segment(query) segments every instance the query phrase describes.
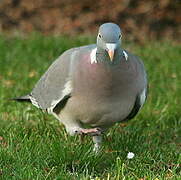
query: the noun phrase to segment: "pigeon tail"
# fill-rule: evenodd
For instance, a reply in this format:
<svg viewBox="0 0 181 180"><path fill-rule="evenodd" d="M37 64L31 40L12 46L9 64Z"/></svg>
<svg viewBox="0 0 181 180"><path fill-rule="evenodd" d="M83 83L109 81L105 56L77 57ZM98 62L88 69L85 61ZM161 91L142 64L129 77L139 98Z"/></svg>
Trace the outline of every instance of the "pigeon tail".
<svg viewBox="0 0 181 180"><path fill-rule="evenodd" d="M31 102L30 97L30 95L24 95L26 96L22 96L15 98L10 99L13 100L21 102Z"/></svg>

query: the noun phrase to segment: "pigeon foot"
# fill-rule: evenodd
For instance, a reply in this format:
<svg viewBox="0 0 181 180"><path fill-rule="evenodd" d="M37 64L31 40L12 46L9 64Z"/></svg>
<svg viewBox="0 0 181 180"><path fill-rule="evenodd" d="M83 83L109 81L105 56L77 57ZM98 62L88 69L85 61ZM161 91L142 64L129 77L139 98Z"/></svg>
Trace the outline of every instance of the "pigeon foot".
<svg viewBox="0 0 181 180"><path fill-rule="evenodd" d="M92 128L90 129L81 129L77 131L77 129L75 132L76 134L83 135L97 136L102 134L101 130L98 128Z"/></svg>

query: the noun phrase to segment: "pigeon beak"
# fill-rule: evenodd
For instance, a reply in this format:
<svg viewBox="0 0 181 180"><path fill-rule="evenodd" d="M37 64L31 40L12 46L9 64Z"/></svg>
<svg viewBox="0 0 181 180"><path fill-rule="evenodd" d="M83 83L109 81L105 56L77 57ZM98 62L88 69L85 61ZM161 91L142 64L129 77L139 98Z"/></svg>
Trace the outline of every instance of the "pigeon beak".
<svg viewBox="0 0 181 180"><path fill-rule="evenodd" d="M116 48L117 45L114 43L107 43L106 45L108 54L112 63L114 56L114 52Z"/></svg>
<svg viewBox="0 0 181 180"><path fill-rule="evenodd" d="M112 63L113 60L114 54L114 51L110 50L108 50L108 54Z"/></svg>

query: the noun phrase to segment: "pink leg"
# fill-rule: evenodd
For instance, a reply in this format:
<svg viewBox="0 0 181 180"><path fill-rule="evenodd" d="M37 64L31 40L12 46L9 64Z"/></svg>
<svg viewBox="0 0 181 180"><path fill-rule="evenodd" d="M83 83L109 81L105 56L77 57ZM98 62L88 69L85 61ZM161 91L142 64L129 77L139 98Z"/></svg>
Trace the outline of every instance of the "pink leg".
<svg viewBox="0 0 181 180"><path fill-rule="evenodd" d="M96 136L102 134L101 130L98 128L91 128L89 129L81 129L75 132L76 134L89 135Z"/></svg>

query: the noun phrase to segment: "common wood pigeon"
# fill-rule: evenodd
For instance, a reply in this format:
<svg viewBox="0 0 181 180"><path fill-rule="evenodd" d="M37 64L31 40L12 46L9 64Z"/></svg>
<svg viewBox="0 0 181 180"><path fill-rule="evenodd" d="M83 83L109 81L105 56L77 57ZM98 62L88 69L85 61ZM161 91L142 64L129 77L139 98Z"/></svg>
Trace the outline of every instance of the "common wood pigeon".
<svg viewBox="0 0 181 180"><path fill-rule="evenodd" d="M81 134L93 135L94 150L98 150L102 142L101 134L116 123L131 119L137 114L145 102L147 95L147 77L144 66L141 60L136 56L121 48L121 42L122 32L118 25L111 23L104 23L99 28L97 39L97 44L88 45L70 49L66 51L59 57L54 62L39 80L30 94L16 98L14 100L23 101L28 101L37 107L55 116L60 122L64 124L67 131L70 135Z"/></svg>

